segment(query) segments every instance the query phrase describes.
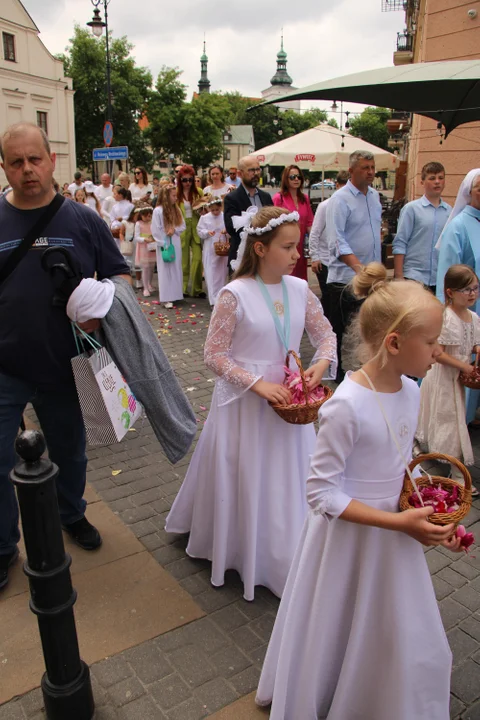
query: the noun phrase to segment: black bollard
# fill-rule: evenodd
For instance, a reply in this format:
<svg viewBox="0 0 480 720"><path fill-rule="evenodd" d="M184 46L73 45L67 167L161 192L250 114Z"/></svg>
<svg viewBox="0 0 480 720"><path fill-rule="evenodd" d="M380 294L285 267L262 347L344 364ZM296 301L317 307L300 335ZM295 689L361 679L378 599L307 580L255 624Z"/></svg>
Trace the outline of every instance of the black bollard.
<svg viewBox="0 0 480 720"><path fill-rule="evenodd" d="M71 557L65 551L58 507L55 481L58 474L58 467L48 459L40 457L45 450L45 443L42 433L28 429L17 438L15 448L21 460L10 474L11 481L16 485L27 557L23 569L29 580L31 597L30 608L37 616L46 669L41 682L47 720L91 720L95 710L89 668L80 658L73 608L76 600L76 592L72 586L70 571Z"/></svg>

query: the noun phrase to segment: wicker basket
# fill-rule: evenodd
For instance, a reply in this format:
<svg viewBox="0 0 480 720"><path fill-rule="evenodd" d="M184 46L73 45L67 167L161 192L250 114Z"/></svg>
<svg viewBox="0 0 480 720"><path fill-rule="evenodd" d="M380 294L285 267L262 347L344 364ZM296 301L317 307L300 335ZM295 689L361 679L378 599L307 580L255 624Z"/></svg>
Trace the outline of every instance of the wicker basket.
<svg viewBox="0 0 480 720"><path fill-rule="evenodd" d="M480 368L478 368L478 359L471 365L475 368L476 372L471 375L466 375L461 372L459 376L459 380L461 384L465 387L475 390L480 390Z"/></svg>
<svg viewBox="0 0 480 720"><path fill-rule="evenodd" d="M214 247L215 253L217 256L228 256L230 248L230 244L228 240L224 240L226 241L217 241L214 243Z"/></svg>
<svg viewBox="0 0 480 720"><path fill-rule="evenodd" d="M447 490L457 486L459 490L459 509L451 513L434 513L428 517L429 521L437 525L446 525L450 523L458 524L468 513L470 509L472 501L472 482L470 474L466 467L457 459L448 455L433 452L420 455L411 462L409 466L411 472L418 465L427 460L442 460L455 466L462 472L465 482L465 486L452 479L438 476L431 476L433 484L438 485ZM408 500L414 491L411 481L407 473L405 475L403 487L400 497L400 510L413 509ZM423 476L415 479L419 488L429 486L430 482L427 477Z"/></svg>
<svg viewBox="0 0 480 720"><path fill-rule="evenodd" d="M325 392L324 398L313 402L309 400L306 380L305 375L301 361L295 351L291 350L287 353L286 361L286 365L289 366L289 355L293 356L298 366L302 382L303 390L306 400L305 404L280 405L272 404L271 406L279 416L287 422L293 424L309 424L313 422L317 419L318 411L322 404L328 400L334 392L326 386L322 386Z"/></svg>

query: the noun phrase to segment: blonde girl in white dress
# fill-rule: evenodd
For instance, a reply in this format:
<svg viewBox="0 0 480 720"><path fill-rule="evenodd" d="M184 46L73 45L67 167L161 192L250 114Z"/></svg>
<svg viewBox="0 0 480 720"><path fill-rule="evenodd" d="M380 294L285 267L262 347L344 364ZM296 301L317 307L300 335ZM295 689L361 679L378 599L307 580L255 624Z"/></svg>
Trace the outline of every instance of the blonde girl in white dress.
<svg viewBox="0 0 480 720"><path fill-rule="evenodd" d="M187 552L190 556L212 560L211 583L216 586L223 586L226 569L236 569L243 580L245 600L254 600L255 585L267 586L276 596L281 596L307 510L305 485L309 458L315 443L314 426L288 424L275 413L269 403L289 404L291 394L283 384L286 348L298 351L305 329L316 351L311 365L306 371L309 387L316 388L326 374L335 378L336 356L336 338L318 300L305 281L290 276L298 257L297 246L299 238L298 215L282 208L264 207L252 218L248 213L240 254L245 250L234 280L223 289L217 298L205 345L205 363L217 376L209 415L198 442L185 478L166 522L167 532L190 533Z"/></svg>
<svg viewBox="0 0 480 720"><path fill-rule="evenodd" d="M211 198L207 204L208 212L200 217L197 227L197 232L203 243L202 256L205 280L207 286L208 298L210 305L213 306L220 291L224 286L227 279L228 267L228 256L218 256L215 251L214 243L219 241L226 242L227 237L224 220L222 199L211 196Z"/></svg>
<svg viewBox="0 0 480 720"><path fill-rule="evenodd" d="M419 284L412 281L400 283L386 282L386 269L377 262L362 269L352 282L356 296L367 297L359 313L359 327L370 358L361 370L348 374L331 399L319 411L319 431L307 482L307 496L310 507L283 595L263 667L256 699L260 706L271 704L270 720L449 720L449 697L451 658L422 545L440 545L459 552L459 539L453 539L454 525L439 527L428 522L431 506L399 513L398 504L405 471L404 461L409 463L418 414L420 388L405 375L423 377L442 351L436 341L442 327L443 305Z"/></svg>
<svg viewBox="0 0 480 720"><path fill-rule="evenodd" d="M421 398L419 422L416 434L417 443L422 451L445 453L457 458L467 465L472 465L474 461L472 447L466 421L465 388L460 383L459 378L460 372L471 375L473 371L471 363L472 353L480 353L480 319L477 314L468 309L476 304L479 294L479 280L473 269L466 265L452 265L444 276L444 293L446 308L439 342L443 351L434 366L427 374L421 385ZM452 475L459 480L463 480L463 476L452 465Z"/></svg>
<svg viewBox="0 0 480 720"><path fill-rule="evenodd" d="M159 300L168 308L173 307L173 302L183 299L182 247L180 235L186 227L179 207L177 203L177 188L173 185L167 185L160 188L159 195L159 202L153 212L151 227L151 232L157 244L157 265L159 289ZM163 258L161 250L171 243L175 250L175 258L173 262L166 262Z"/></svg>

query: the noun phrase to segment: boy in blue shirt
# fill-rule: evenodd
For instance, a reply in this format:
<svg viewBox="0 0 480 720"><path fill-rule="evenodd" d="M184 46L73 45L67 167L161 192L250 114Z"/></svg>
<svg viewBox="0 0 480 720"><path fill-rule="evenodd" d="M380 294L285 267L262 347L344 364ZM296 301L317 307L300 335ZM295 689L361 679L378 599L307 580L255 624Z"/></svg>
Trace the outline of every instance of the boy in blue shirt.
<svg viewBox="0 0 480 720"><path fill-rule="evenodd" d="M393 242L394 266L394 278L399 279L409 279L419 281L435 293L438 258L438 251L435 247L450 214L452 208L440 198L445 186L445 169L439 162L429 162L422 168L421 181L424 188L424 194L421 198L408 203L402 209L399 219L397 233Z"/></svg>

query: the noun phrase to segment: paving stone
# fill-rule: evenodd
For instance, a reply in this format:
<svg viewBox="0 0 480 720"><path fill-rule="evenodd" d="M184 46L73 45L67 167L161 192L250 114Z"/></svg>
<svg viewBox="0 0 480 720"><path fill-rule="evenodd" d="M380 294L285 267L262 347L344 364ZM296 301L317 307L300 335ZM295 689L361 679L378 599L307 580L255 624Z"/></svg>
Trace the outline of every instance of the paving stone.
<svg viewBox="0 0 480 720"><path fill-rule="evenodd" d="M228 678L239 673L244 670L252 664L251 660L237 648L233 645L231 645L213 655L210 659L217 672L217 674L223 677Z"/></svg>
<svg viewBox="0 0 480 720"><path fill-rule="evenodd" d="M156 561L163 566L165 566L179 559L183 559L185 555L184 550L179 548L174 544L162 547L152 553Z"/></svg>
<svg viewBox="0 0 480 720"><path fill-rule="evenodd" d="M256 634L247 626L236 629L230 634L235 644L248 654L250 652L264 644L257 634Z"/></svg>
<svg viewBox="0 0 480 720"><path fill-rule="evenodd" d="M196 597L196 601L205 612L209 613L231 604L238 599L238 594L233 589L225 588L219 588L209 587L206 591L200 594Z"/></svg>
<svg viewBox="0 0 480 720"><path fill-rule="evenodd" d="M465 709L465 706L459 699L452 695L450 697L450 717L455 720L459 717L461 712Z"/></svg>
<svg viewBox="0 0 480 720"><path fill-rule="evenodd" d="M432 576L432 581L435 592L436 597L438 601L442 600L449 595L454 592L454 588L447 582L442 579L436 575Z"/></svg>
<svg viewBox="0 0 480 720"><path fill-rule="evenodd" d="M215 677L215 670L203 652L195 646L190 644L180 648L174 651L168 655L169 662L173 665L189 687L193 688L201 685Z"/></svg>
<svg viewBox="0 0 480 720"><path fill-rule="evenodd" d="M272 605L265 599L258 595L256 588L255 593L255 599L253 602L247 601L242 598L235 603L235 607L246 616L249 620L253 620L272 610Z"/></svg>
<svg viewBox="0 0 480 720"><path fill-rule="evenodd" d="M260 669L252 665L248 668L237 675L230 678L229 681L241 697L255 690L258 686L260 675Z"/></svg>
<svg viewBox="0 0 480 720"><path fill-rule="evenodd" d="M15 700L0 706L0 720L25 720L25 714L22 707L20 700Z"/></svg>
<svg viewBox="0 0 480 720"><path fill-rule="evenodd" d="M142 477L134 482L130 483L132 489L130 493L132 495L154 488L159 489L159 497L161 492L159 484L160 480L155 474L150 476Z"/></svg>
<svg viewBox="0 0 480 720"><path fill-rule="evenodd" d="M249 626L264 642L268 642L272 631L275 620L275 615L272 613L268 613L257 619L251 622Z"/></svg>
<svg viewBox="0 0 480 720"><path fill-rule="evenodd" d="M180 584L184 590L194 597L200 593L204 591L209 587L209 583L198 573L187 577L180 581Z"/></svg>
<svg viewBox="0 0 480 720"><path fill-rule="evenodd" d="M470 659L453 670L451 688L452 692L463 702L468 706L480 696L479 665Z"/></svg>
<svg viewBox="0 0 480 720"><path fill-rule="evenodd" d="M227 632L234 630L247 624L250 620L238 608L237 604L235 604L222 609L210 615L210 618L223 630Z"/></svg>
<svg viewBox="0 0 480 720"><path fill-rule="evenodd" d="M144 696L130 703L121 709L120 720L165 720L166 716L161 711L148 696Z"/></svg>
<svg viewBox="0 0 480 720"><path fill-rule="evenodd" d="M146 490L138 492L131 496L130 500L135 506L139 506L152 503L164 497L164 493L160 486L159 486L157 482L157 485Z"/></svg>
<svg viewBox="0 0 480 720"><path fill-rule="evenodd" d="M238 698L237 692L222 678L215 678L215 679L202 685L196 692L196 696L202 705L206 706L207 710L212 713L231 703Z"/></svg>
<svg viewBox="0 0 480 720"><path fill-rule="evenodd" d="M460 628L479 642L480 642L480 618L477 619L475 616L471 615L471 616L467 618L460 624Z"/></svg>
<svg viewBox="0 0 480 720"><path fill-rule="evenodd" d="M43 695L40 688L36 688L36 689L28 693L22 697L21 703L24 711L27 717L29 718L44 709Z"/></svg>
<svg viewBox="0 0 480 720"><path fill-rule="evenodd" d="M252 663L258 666L262 667L268 647L268 643L265 644L248 653L248 657L251 659Z"/></svg>
<svg viewBox="0 0 480 720"><path fill-rule="evenodd" d="M447 633L449 644L453 654L453 664L456 666L462 663L471 655L480 649L479 643L473 638L461 629L457 627Z"/></svg>
<svg viewBox="0 0 480 720"><path fill-rule="evenodd" d="M156 530L155 526L151 523L150 519L146 519L148 520L143 520L130 525L130 528L137 538L141 538L142 536L151 534Z"/></svg>
<svg viewBox="0 0 480 720"><path fill-rule="evenodd" d="M116 513L119 513L130 508L134 507L132 502L130 498L126 497L125 498L121 498L117 500L109 502L109 506L112 511Z"/></svg>
<svg viewBox="0 0 480 720"><path fill-rule="evenodd" d="M126 462L128 467L132 470L138 470L150 465L150 461L142 449L142 454L138 457L133 458L129 451Z"/></svg>
<svg viewBox="0 0 480 720"><path fill-rule="evenodd" d="M190 640L187 634L188 625L176 629L156 638L155 642L156 644L162 652L169 653L181 647L190 644Z"/></svg>
<svg viewBox="0 0 480 720"><path fill-rule="evenodd" d="M133 492L132 488L128 485L121 486L115 487L114 488L100 492L101 497L107 502L131 496Z"/></svg>
<svg viewBox="0 0 480 720"><path fill-rule="evenodd" d="M465 606L472 611L477 611L480 607L480 593L475 590L471 585L466 585L466 586L458 590L452 595L452 599L460 603Z"/></svg>
<svg viewBox="0 0 480 720"><path fill-rule="evenodd" d="M480 720L480 702L476 702L462 714L460 720Z"/></svg>
<svg viewBox="0 0 480 720"><path fill-rule="evenodd" d="M156 550L163 545L163 541L157 533L153 533L142 537L139 539L148 551L152 552Z"/></svg>
<svg viewBox="0 0 480 720"><path fill-rule="evenodd" d="M177 580L183 580L191 575L195 575L206 565L207 561L205 560L197 560L193 558L183 557L178 560L176 560L165 566L169 573ZM203 593L197 597L202 597Z"/></svg>
<svg viewBox="0 0 480 720"><path fill-rule="evenodd" d="M197 698L192 697L167 713L168 720L200 720L209 714L205 706L201 704Z"/></svg>
<svg viewBox="0 0 480 720"><path fill-rule="evenodd" d="M94 716L94 720L118 720L119 714L118 709L110 705L101 707L100 708L96 707L95 715Z"/></svg>
<svg viewBox="0 0 480 720"><path fill-rule="evenodd" d="M449 596L439 603L440 612L446 632L463 620L470 614L467 608L451 599Z"/></svg>
<svg viewBox="0 0 480 720"><path fill-rule="evenodd" d="M120 513L120 517L127 525L131 525L138 522L149 518L154 515L155 515L155 511L151 509L151 507L147 505L141 505L143 506L128 509Z"/></svg>
<svg viewBox="0 0 480 720"><path fill-rule="evenodd" d="M137 677L145 684L149 684L166 676L172 673L173 669L165 656L160 650L155 642L149 641L124 652L123 657L129 663Z"/></svg>
<svg viewBox="0 0 480 720"><path fill-rule="evenodd" d="M450 567L445 567L434 576L439 578L445 581L455 588L459 588L467 583L467 579L462 575L456 572Z"/></svg>
<svg viewBox="0 0 480 720"><path fill-rule="evenodd" d="M472 506L472 507L467 517L462 520L462 525L463 523L465 527L469 527L480 520L480 508Z"/></svg>
<svg viewBox="0 0 480 720"><path fill-rule="evenodd" d="M177 672L156 682L149 687L149 692L157 704L164 710L169 710L192 696L191 691Z"/></svg>
<svg viewBox="0 0 480 720"><path fill-rule="evenodd" d="M461 560L456 562L451 566L453 570L457 572L465 577L470 580L475 579L479 574L478 570L477 570L470 561Z"/></svg>
<svg viewBox="0 0 480 720"><path fill-rule="evenodd" d="M93 665L91 669L93 674L102 686L107 688L133 675L133 671L121 655L116 655Z"/></svg>
<svg viewBox="0 0 480 720"><path fill-rule="evenodd" d="M154 509L156 513L161 514L165 512L170 510L172 503L169 498L163 497L162 498L151 503L150 502L150 506Z"/></svg>
<svg viewBox="0 0 480 720"><path fill-rule="evenodd" d="M435 548L430 550L426 554L426 558L429 569L431 574L434 574L450 564L450 559L445 556L445 555Z"/></svg>
<svg viewBox="0 0 480 720"><path fill-rule="evenodd" d="M136 677L130 677L111 687L108 690L109 695L113 702L118 708L129 703L144 694L144 689L142 685Z"/></svg>

